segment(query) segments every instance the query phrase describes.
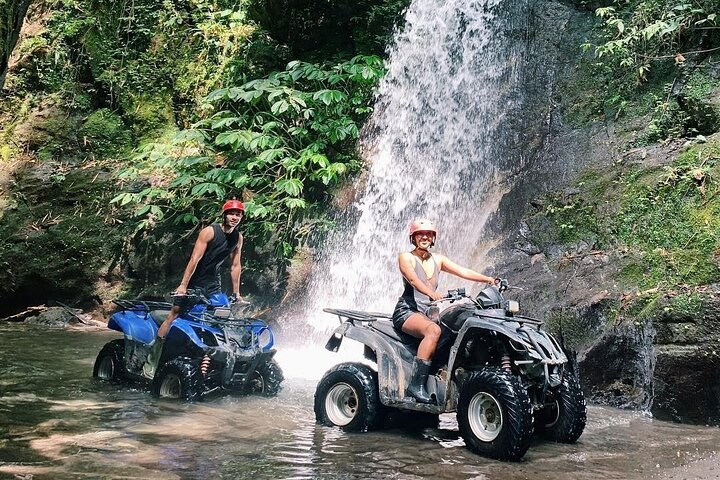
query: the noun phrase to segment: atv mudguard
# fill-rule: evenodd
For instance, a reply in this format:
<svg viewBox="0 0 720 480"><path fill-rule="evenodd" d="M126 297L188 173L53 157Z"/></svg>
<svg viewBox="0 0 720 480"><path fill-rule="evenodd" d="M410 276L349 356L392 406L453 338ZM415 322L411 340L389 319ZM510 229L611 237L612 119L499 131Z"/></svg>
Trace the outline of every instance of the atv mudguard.
<svg viewBox="0 0 720 480"><path fill-rule="evenodd" d="M402 402L407 385L411 375L414 354L402 344L388 339L385 335L365 327L359 327L345 321L334 332L326 346L328 350L337 351L344 337L355 340L365 345L375 352L378 369L379 394L382 404L389 405Z"/></svg>
<svg viewBox="0 0 720 480"><path fill-rule="evenodd" d="M124 310L115 313L111 316L108 325L109 328L123 333L127 339L147 344L151 344L157 335L158 327L148 311L141 313L129 310Z"/></svg>
<svg viewBox="0 0 720 480"><path fill-rule="evenodd" d="M215 347L215 345L207 345L202 339L196 330L196 328L202 331L208 331L216 335L222 335L222 331L214 327L193 322L187 320L182 317L178 317L172 324L171 329L175 329L174 335L177 335L178 331L185 335L194 344L203 349L210 347Z"/></svg>
<svg viewBox="0 0 720 480"><path fill-rule="evenodd" d="M468 336L472 336L479 331L485 332L492 331L509 339L520 345L513 345L513 348L525 347L530 357L543 363L553 365L567 363L567 358L555 339L545 331L534 325L529 325L506 316L501 309L480 310L464 322L452 347L448 364L450 371L454 371L457 352Z"/></svg>

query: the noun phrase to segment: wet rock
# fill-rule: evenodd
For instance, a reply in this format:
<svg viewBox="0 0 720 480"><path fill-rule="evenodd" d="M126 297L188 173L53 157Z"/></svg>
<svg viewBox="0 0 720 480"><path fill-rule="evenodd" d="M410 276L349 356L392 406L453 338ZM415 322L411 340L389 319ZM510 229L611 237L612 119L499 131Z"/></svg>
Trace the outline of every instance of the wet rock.
<svg viewBox="0 0 720 480"><path fill-rule="evenodd" d="M720 299L713 292L717 290L716 286L703 292L664 298L659 307L660 313L654 320L657 331L657 337L655 342L656 366L653 376L655 385L654 399L651 411L658 418L677 421L706 424L720 425L720 326L717 321L720 316Z"/></svg>
<svg viewBox="0 0 720 480"><path fill-rule="evenodd" d="M715 425L720 425L720 353L717 342L713 345L690 345L683 347L674 345L658 346L656 350L656 367L654 373L655 395L651 411L656 418L681 422Z"/></svg>
<svg viewBox="0 0 720 480"><path fill-rule="evenodd" d="M60 307L51 307L36 316L26 319L24 323L55 327L65 327L74 324L79 323L79 319L70 312L64 308Z"/></svg>
<svg viewBox="0 0 720 480"><path fill-rule="evenodd" d="M579 360L579 368L584 390L590 401L620 408L647 409L651 405L653 393L653 372L655 364L655 357L653 348L654 330L650 322L644 323L618 326L604 334L594 345L584 352Z"/></svg>
<svg viewBox="0 0 720 480"><path fill-rule="evenodd" d="M720 69L715 65L717 61L711 57L708 62L696 66L685 81L679 82L673 90L679 104L683 110L689 114L692 125L700 134L707 135L717 132L720 128Z"/></svg>

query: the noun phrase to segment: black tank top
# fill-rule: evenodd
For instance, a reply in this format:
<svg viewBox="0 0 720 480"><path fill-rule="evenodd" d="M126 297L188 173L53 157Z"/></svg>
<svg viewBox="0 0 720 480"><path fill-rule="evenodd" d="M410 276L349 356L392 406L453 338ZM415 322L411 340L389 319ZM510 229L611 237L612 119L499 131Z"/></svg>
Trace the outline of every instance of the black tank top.
<svg viewBox="0 0 720 480"><path fill-rule="evenodd" d="M421 313L426 314L431 304L432 300L426 295L414 288L404 277L402 277L404 290L401 299L405 300L410 308ZM415 259L415 272L419 279L434 291L437 290L438 282L438 270L437 263L431 254L431 258L434 268L432 276L428 278L419 260Z"/></svg>
<svg viewBox="0 0 720 480"><path fill-rule="evenodd" d="M220 267L231 252L237 247L240 235L236 228L229 234L224 232L219 224L213 222L212 226L214 234L213 238L208 244L205 253L198 263L197 267L188 284L188 288L203 288L215 284L220 285Z"/></svg>

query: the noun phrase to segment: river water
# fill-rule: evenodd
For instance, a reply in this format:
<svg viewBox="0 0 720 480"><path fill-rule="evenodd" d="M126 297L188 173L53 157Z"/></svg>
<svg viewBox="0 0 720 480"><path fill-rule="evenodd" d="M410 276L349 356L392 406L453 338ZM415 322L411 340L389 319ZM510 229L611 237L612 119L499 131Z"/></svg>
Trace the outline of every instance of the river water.
<svg viewBox="0 0 720 480"><path fill-rule="evenodd" d="M681 425L652 420L643 414L590 405L587 429L575 446L535 441L521 463L507 464L476 456L465 449L453 414L441 416L440 428L417 430L406 428L352 435L315 424L312 403L316 379L291 374L278 398L220 397L192 404L156 400L144 389L105 384L91 378L94 359L101 346L118 334L102 330L57 330L19 325L0 324L0 478L47 479L105 478L230 479L386 479L593 479L700 478L684 473L683 466L700 460L711 465L702 478L720 478L720 467L713 469L720 443L720 428ZM281 354L280 361L286 372L297 372L300 364L312 362L305 352L303 359ZM322 365L309 365L308 372L322 371Z"/></svg>

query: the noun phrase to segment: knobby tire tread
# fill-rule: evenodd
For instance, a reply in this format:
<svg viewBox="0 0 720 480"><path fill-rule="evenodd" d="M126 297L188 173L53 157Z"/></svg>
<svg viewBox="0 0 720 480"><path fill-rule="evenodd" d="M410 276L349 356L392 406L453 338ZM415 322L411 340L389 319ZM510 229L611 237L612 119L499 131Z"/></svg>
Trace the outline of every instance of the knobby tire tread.
<svg viewBox="0 0 720 480"><path fill-rule="evenodd" d="M346 431L363 432L379 428L383 418L383 408L379 399L377 373L365 364L347 362L336 365L327 371L317 386L314 401L314 408L317 422L327 426L335 426L329 419L325 410L325 397L334 384L341 382L347 383L356 389L362 403L362 408L360 408L355 418L347 425L339 427Z"/></svg>
<svg viewBox="0 0 720 480"><path fill-rule="evenodd" d="M557 399L560 406L560 416L554 425L542 429L542 435L546 438L553 441L561 443L575 443L582 434L586 425L587 416L586 409L586 402L582 390L578 381L574 375L566 372L557 392L558 397Z"/></svg>
<svg viewBox="0 0 720 480"><path fill-rule="evenodd" d="M271 360L259 366L256 371L263 379L264 390L260 392L256 392L266 397L272 397L277 396L282 389L282 383L284 379L283 373L280 367L274 359Z"/></svg>
<svg viewBox="0 0 720 480"><path fill-rule="evenodd" d="M200 400L204 388L202 375L199 368L199 360L194 363L192 359L185 357L177 357L167 362L160 367L153 380L151 388L153 395L159 397L162 383L165 377L170 373L175 373L179 376L182 387L180 398L189 401Z"/></svg>
<svg viewBox="0 0 720 480"><path fill-rule="evenodd" d="M106 343L97 355L93 368L93 376L98 378L101 361L104 357L109 357L113 363L113 375L108 380L114 383L123 383L126 379L125 352L125 339L117 339Z"/></svg>
<svg viewBox="0 0 720 480"><path fill-rule="evenodd" d="M530 445L533 432L533 421L532 406L529 396L517 378L499 369L485 369L472 374L461 387L457 413L458 423L461 434L468 448L478 454L505 461L518 461L523 457ZM468 409L471 399L480 392L489 393L501 403L504 420L501 433L493 441L485 442L476 437L469 424L468 415Z"/></svg>

